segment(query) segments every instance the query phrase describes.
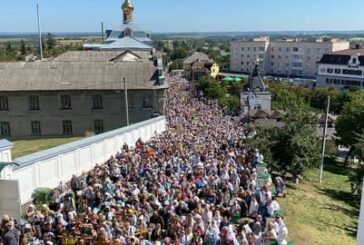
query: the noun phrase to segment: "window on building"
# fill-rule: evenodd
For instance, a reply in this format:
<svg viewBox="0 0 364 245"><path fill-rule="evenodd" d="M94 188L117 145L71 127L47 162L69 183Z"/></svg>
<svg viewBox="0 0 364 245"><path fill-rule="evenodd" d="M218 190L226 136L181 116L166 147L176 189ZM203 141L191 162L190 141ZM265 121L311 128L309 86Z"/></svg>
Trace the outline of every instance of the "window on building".
<svg viewBox="0 0 364 245"><path fill-rule="evenodd" d="M61 109L64 110L68 110L72 109L71 98L71 96L69 95L61 95Z"/></svg>
<svg viewBox="0 0 364 245"><path fill-rule="evenodd" d="M293 52L299 52L301 50L297 47L293 47Z"/></svg>
<svg viewBox="0 0 364 245"><path fill-rule="evenodd" d="M94 129L96 134L99 134L104 132L104 124L103 120L95 120L94 123Z"/></svg>
<svg viewBox="0 0 364 245"><path fill-rule="evenodd" d="M333 69L332 68L328 68L327 71L327 73L333 73Z"/></svg>
<svg viewBox="0 0 364 245"><path fill-rule="evenodd" d="M333 79L333 83L336 84L340 84L340 81L342 80L338 79Z"/></svg>
<svg viewBox="0 0 364 245"><path fill-rule="evenodd" d="M250 51L250 47L247 47L247 50Z"/></svg>
<svg viewBox="0 0 364 245"><path fill-rule="evenodd" d="M152 108L153 106L152 105L151 98L149 97L147 97L143 99L143 108Z"/></svg>
<svg viewBox="0 0 364 245"><path fill-rule="evenodd" d="M247 55L247 58L250 58L250 55Z"/></svg>
<svg viewBox="0 0 364 245"><path fill-rule="evenodd" d="M292 65L292 67L296 67L299 68L303 67L303 64L299 62L293 62Z"/></svg>
<svg viewBox="0 0 364 245"><path fill-rule="evenodd" d="M328 84L332 84L332 79L326 78L326 83Z"/></svg>
<svg viewBox="0 0 364 245"><path fill-rule="evenodd" d="M274 48L272 46L271 51L274 52Z"/></svg>
<svg viewBox="0 0 364 245"><path fill-rule="evenodd" d="M92 98L92 109L103 109L103 100L102 95L93 95Z"/></svg>
<svg viewBox="0 0 364 245"><path fill-rule="evenodd" d="M288 48L287 46L286 51L289 52L290 50L289 46Z"/></svg>
<svg viewBox="0 0 364 245"><path fill-rule="evenodd" d="M344 69L342 71L343 74L348 75L356 75L361 76L362 74L362 70L345 69Z"/></svg>
<svg viewBox="0 0 364 245"><path fill-rule="evenodd" d="M271 62L271 66L274 66L274 64L275 63Z"/></svg>
<svg viewBox="0 0 364 245"><path fill-rule="evenodd" d="M282 50L282 48L280 47L278 49L280 53Z"/></svg>
<svg viewBox="0 0 364 245"><path fill-rule="evenodd" d="M32 135L37 136L41 135L41 126L40 121L31 121L31 131Z"/></svg>
<svg viewBox="0 0 364 245"><path fill-rule="evenodd" d="M39 96L35 95L30 95L29 98L29 110L38 110L40 109L39 104Z"/></svg>
<svg viewBox="0 0 364 245"><path fill-rule="evenodd" d="M241 57L244 58L244 54L242 54Z"/></svg>
<svg viewBox="0 0 364 245"><path fill-rule="evenodd" d="M10 128L10 123L6 121L2 121L1 123L0 121L0 135L3 136L9 136L11 135Z"/></svg>
<svg viewBox="0 0 364 245"><path fill-rule="evenodd" d="M279 54L278 59L282 59L282 56L280 55Z"/></svg>
<svg viewBox="0 0 364 245"><path fill-rule="evenodd" d="M261 52L265 50L265 48L263 47L259 47L259 51L261 51Z"/></svg>
<svg viewBox="0 0 364 245"><path fill-rule="evenodd" d="M274 59L274 57L276 56L272 55L271 58Z"/></svg>
<svg viewBox="0 0 364 245"><path fill-rule="evenodd" d="M5 111L9 110L8 101L8 97L6 96L0 96L0 111Z"/></svg>
<svg viewBox="0 0 364 245"><path fill-rule="evenodd" d="M66 135L71 135L73 134L72 121L70 120L64 120L62 123L63 134Z"/></svg>
<svg viewBox="0 0 364 245"><path fill-rule="evenodd" d="M341 69L336 69L334 70L335 74L341 74Z"/></svg>
<svg viewBox="0 0 364 245"><path fill-rule="evenodd" d="M241 61L241 65L244 65L244 61Z"/></svg>
<svg viewBox="0 0 364 245"><path fill-rule="evenodd" d="M307 61L311 61L311 57L307 57Z"/></svg>

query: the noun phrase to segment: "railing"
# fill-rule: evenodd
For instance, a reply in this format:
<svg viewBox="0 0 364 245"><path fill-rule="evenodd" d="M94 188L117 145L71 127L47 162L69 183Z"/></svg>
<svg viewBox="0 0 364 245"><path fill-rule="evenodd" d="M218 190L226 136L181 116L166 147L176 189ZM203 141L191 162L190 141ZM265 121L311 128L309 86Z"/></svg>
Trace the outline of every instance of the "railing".
<svg viewBox="0 0 364 245"><path fill-rule="evenodd" d="M30 201L33 190L39 187L45 187L54 188L58 186L61 181L68 182L74 174L78 175L93 168L97 164L102 164L113 155L120 150L124 143L133 146L138 139L141 138L146 141L154 136L163 132L166 130L166 118L162 116L119 129L95 136L84 139L57 147L18 158L12 161L19 165L12 170L11 179L19 181L20 196L21 204L24 204Z"/></svg>

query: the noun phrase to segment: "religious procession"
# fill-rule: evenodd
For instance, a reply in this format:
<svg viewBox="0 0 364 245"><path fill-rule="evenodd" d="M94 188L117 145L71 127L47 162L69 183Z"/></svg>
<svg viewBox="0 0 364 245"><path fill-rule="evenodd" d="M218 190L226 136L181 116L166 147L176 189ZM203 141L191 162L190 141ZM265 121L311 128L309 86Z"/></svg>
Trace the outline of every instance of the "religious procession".
<svg viewBox="0 0 364 245"><path fill-rule="evenodd" d="M133 145L120 145L120 150L106 162L97 166L90 172L72 178L71 183L60 183L47 204L34 203L27 208L23 220L17 222L8 216L2 217L1 228L1 244L8 245L23 244L61 244L65 245L82 244L104 245L109 244L136 245L271 245L287 245L288 232L278 200L285 196L285 184L281 177L271 178L264 166L264 158L259 150L246 148L241 140L246 138L248 133L239 119L225 115L216 102L203 97L191 87L187 80L174 76L167 76L170 86L166 100L166 114L169 130L145 143L141 138Z"/></svg>

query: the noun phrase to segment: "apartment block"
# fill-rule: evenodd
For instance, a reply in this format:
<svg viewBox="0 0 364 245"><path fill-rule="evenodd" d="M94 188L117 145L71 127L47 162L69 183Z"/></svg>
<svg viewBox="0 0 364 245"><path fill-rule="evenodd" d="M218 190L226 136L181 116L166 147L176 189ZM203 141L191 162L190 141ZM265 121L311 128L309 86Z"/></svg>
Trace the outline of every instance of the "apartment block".
<svg viewBox="0 0 364 245"><path fill-rule="evenodd" d="M263 37L250 40L231 40L231 55L230 70L234 72L249 73L253 71L256 59L259 57L261 73L265 75L303 77L315 77L317 72L317 62L321 60L323 54L348 49L349 47L349 42L345 41L341 41L331 38L327 38L315 40L285 39L271 41L269 37Z"/></svg>

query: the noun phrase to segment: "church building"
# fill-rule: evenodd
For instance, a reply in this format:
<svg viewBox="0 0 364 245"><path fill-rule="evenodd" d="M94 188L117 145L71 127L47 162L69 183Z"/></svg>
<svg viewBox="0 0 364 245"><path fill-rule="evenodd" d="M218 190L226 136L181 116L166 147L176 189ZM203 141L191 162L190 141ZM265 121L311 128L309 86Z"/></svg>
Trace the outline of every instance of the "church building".
<svg viewBox="0 0 364 245"><path fill-rule="evenodd" d="M121 7L123 16L121 28L117 30L106 30L106 39L104 43L100 44L85 44L84 47L87 50L100 50L104 51L111 50L115 51L116 50L121 51L126 50L130 50L134 52L138 52L146 55L150 55L154 53L153 42L150 34L143 31L135 25L134 20L134 7L130 0L125 0Z"/></svg>
<svg viewBox="0 0 364 245"><path fill-rule="evenodd" d="M250 110L254 110L258 109L269 110L271 109L271 103L272 97L271 93L267 90L259 71L259 66L260 64L259 59L256 60L254 69L251 75L250 75L248 84L243 89L241 92L241 107L246 115Z"/></svg>

